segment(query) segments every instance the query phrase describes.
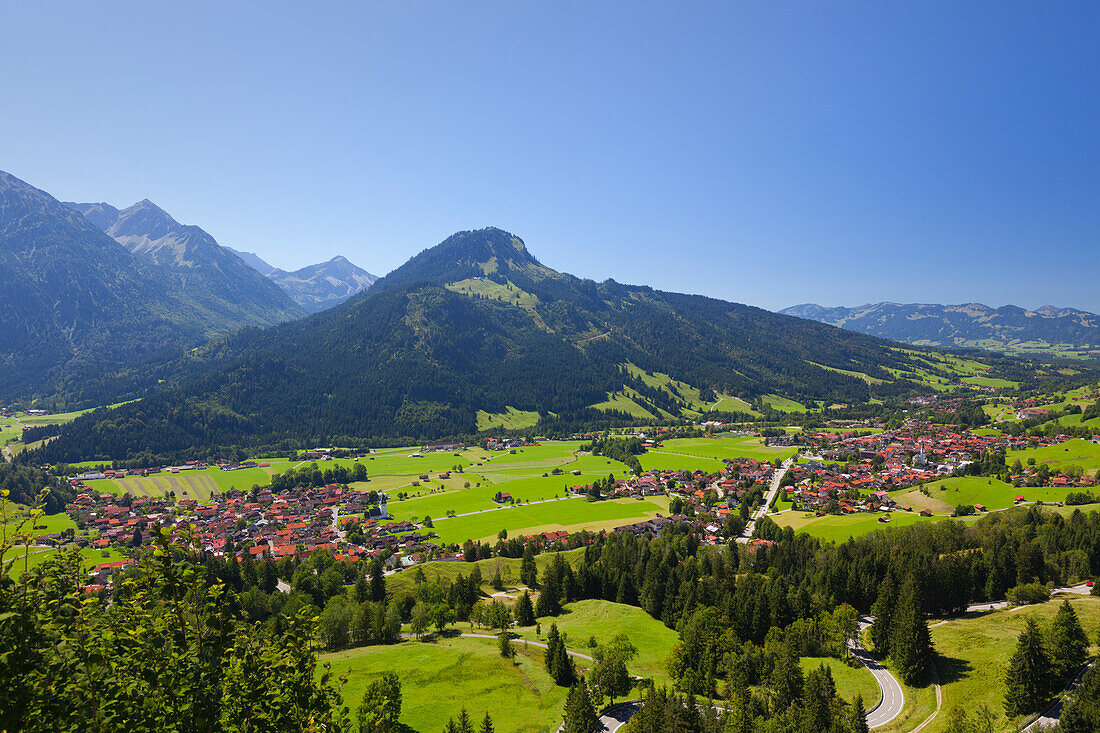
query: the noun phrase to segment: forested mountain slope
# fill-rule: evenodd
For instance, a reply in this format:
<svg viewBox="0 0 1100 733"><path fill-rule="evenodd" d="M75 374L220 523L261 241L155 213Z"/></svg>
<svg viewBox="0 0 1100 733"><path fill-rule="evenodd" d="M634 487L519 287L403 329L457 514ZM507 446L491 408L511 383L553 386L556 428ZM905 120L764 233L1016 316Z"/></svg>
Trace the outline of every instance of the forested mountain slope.
<svg viewBox="0 0 1100 733"><path fill-rule="evenodd" d="M231 324L216 314L204 311L186 298L177 279L141 261L81 216L46 194L13 176L0 171L0 397L0 401L26 396L44 387L69 383L68 389L78 391L83 376L103 373L167 349L197 342L210 335L228 330Z"/></svg>
<svg viewBox="0 0 1100 733"><path fill-rule="evenodd" d="M883 341L816 323L709 298L656 291L650 288L584 280L549 269L533 258L519 239L497 229L462 232L417 256L347 303L308 318L265 330L249 329L220 340L156 371L167 387L137 404L84 416L70 426L38 456L48 461L96 457L111 458L189 450L218 445L265 445L433 438L476 433L478 412L494 414L513 408L577 427L627 416L593 408L619 389L632 388L672 416L686 415L686 403L672 390L649 389L632 369L666 373L712 400L715 393L746 397L773 393L804 401L855 402L869 399L872 381L877 395L904 394L917 388L888 371L920 368L912 354Z"/></svg>
<svg viewBox="0 0 1100 733"><path fill-rule="evenodd" d="M818 321L858 332L918 345L985 348L1003 351L1032 350L1049 350L1060 345L1073 349L1100 348L1100 316L1079 310L1047 306L1031 311L1012 305L994 308L978 303L955 305L917 304L900 304L887 302L855 307L825 307L813 304L803 304L784 309L781 313Z"/></svg>

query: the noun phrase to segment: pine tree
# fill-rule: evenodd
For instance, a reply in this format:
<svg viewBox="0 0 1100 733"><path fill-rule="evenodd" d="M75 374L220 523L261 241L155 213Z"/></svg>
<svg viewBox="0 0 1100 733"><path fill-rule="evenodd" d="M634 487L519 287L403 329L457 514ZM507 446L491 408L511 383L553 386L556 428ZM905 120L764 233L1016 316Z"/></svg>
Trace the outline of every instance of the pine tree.
<svg viewBox="0 0 1100 733"><path fill-rule="evenodd" d="M495 729L489 712L486 712L478 731L478 733L495 733Z"/></svg>
<svg viewBox="0 0 1100 733"><path fill-rule="evenodd" d="M582 677L571 687L565 705L563 729L565 733L598 733L601 729L600 723L589 694L586 682Z"/></svg>
<svg viewBox="0 0 1100 733"><path fill-rule="evenodd" d="M1039 710L1049 696L1049 685L1048 678L1051 662L1044 645L1042 635L1034 618L1027 618L1025 629L1018 638L1017 648L1012 657L1005 674L1005 683L1004 708L1007 717L1012 718Z"/></svg>
<svg viewBox="0 0 1100 733"><path fill-rule="evenodd" d="M891 622L897 600L897 593L895 583L892 575L888 573L880 587L878 597L871 610L875 620L871 628L871 635L874 651L882 656L887 656L891 653L889 647Z"/></svg>
<svg viewBox="0 0 1100 733"><path fill-rule="evenodd" d="M535 617L533 605L528 591L524 591L517 603L515 609L515 617L517 626L525 627L530 626L535 624Z"/></svg>
<svg viewBox="0 0 1100 733"><path fill-rule="evenodd" d="M370 599L375 602L380 602L385 599L386 589L384 574L384 569L382 563L375 559L371 564Z"/></svg>
<svg viewBox="0 0 1100 733"><path fill-rule="evenodd" d="M529 588L533 588L537 587L537 569L534 552L532 545L526 544L522 558L520 577L522 582Z"/></svg>
<svg viewBox="0 0 1100 733"><path fill-rule="evenodd" d="M553 663L555 673L554 675L556 683L560 686L568 686L573 684L576 680L576 674L574 664L567 651L564 642L560 640L555 651Z"/></svg>
<svg viewBox="0 0 1100 733"><path fill-rule="evenodd" d="M459 718L456 722L456 733L473 733L472 723L465 707L463 707L460 712Z"/></svg>
<svg viewBox="0 0 1100 733"><path fill-rule="evenodd" d="M892 620L890 630L890 656L906 684L914 685L925 679L931 667L933 653L930 635L924 613L920 585L915 575L910 575L902 589Z"/></svg>
<svg viewBox="0 0 1100 733"><path fill-rule="evenodd" d="M556 624L552 623L547 636L547 646L544 658L544 664L547 672L553 677L555 677L553 665L556 647L560 642L560 636Z"/></svg>
<svg viewBox="0 0 1100 733"><path fill-rule="evenodd" d="M1049 640L1050 653L1056 678L1063 682L1069 680L1085 662L1088 653L1089 641L1077 615L1068 600L1064 600L1052 624Z"/></svg>
<svg viewBox="0 0 1100 733"><path fill-rule="evenodd" d="M862 695L857 693L853 706L853 714L852 712L853 724L852 729L853 733L869 733L869 727L867 721L865 706Z"/></svg>

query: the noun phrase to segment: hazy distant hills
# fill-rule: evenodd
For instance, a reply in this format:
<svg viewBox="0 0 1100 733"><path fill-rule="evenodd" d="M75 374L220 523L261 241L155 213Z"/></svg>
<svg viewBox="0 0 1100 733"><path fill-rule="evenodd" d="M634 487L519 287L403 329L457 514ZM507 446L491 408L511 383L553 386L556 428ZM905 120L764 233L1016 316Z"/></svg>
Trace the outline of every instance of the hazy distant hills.
<svg viewBox="0 0 1100 733"><path fill-rule="evenodd" d="M270 278L296 302L311 314L338 304L372 285L379 278L355 265L344 257L339 255L326 262L315 264L290 272L274 267L254 253L237 251L226 247L260 273Z"/></svg>
<svg viewBox="0 0 1100 733"><path fill-rule="evenodd" d="M303 316L305 312L284 291L251 267L198 226L180 224L165 211L146 199L120 211L105 203L68 203L64 204L77 211L134 254L148 263L169 272L178 279L187 296L198 306L230 320L234 327L271 325Z"/></svg>
<svg viewBox="0 0 1100 733"><path fill-rule="evenodd" d="M493 228L459 233L423 252L347 302L306 319L266 329L238 332L163 369L166 389L135 404L81 418L45 449L41 460L72 460L84 456L116 457L194 451L221 445L263 446L293 442L346 444L360 440L412 440L475 434L485 416L522 413L542 422L538 429L581 429L593 425L635 422L638 408L662 419L697 416L722 394L745 398L774 393L804 402L857 403L874 395L908 394L918 387L892 375L915 372L928 366L886 341L744 305L608 281L597 284L541 265L518 237ZM655 379L657 373L672 376L677 382Z"/></svg>
<svg viewBox="0 0 1100 733"><path fill-rule="evenodd" d="M1100 316L1080 310L1045 306L1033 312L1013 305L994 308L978 303L955 305L920 304L901 304L885 302L850 308L803 304L784 309L781 313L831 324L850 330L917 345L982 348L1007 352L1046 351L1051 352L1088 351L1100 348Z"/></svg>

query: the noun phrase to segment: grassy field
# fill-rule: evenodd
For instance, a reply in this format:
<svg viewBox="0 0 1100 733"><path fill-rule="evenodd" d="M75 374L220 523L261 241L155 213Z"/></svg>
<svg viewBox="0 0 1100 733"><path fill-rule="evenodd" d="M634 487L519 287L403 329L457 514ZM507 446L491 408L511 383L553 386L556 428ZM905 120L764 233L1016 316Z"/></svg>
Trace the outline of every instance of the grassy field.
<svg viewBox="0 0 1100 733"><path fill-rule="evenodd" d="M270 468L253 468L227 472L216 468L184 471L179 473L163 472L146 477L130 476L120 479L98 479L85 482L88 487L98 492L120 495L128 492L134 496L158 497L166 495L169 491L174 490L178 499L193 498L200 500L208 499L213 492L221 492L231 489L248 490L254 485L268 485L273 474L283 472L295 464L285 461L273 462Z"/></svg>
<svg viewBox="0 0 1100 733"><path fill-rule="evenodd" d="M917 489L894 493L893 498L901 505L909 505L918 510L927 508L935 513L950 514L955 506L981 504L991 510L1008 508L1014 504L1015 495L1023 495L1027 501L1040 501L1051 503L1064 500L1069 489L1052 487L1024 487L1016 488L995 478L981 477L951 477L925 485L931 497L926 497Z"/></svg>
<svg viewBox="0 0 1100 733"><path fill-rule="evenodd" d="M452 581L460 574L469 577L475 564L480 567L485 583L481 589L488 594L494 592L488 584L496 573L500 573L503 582L508 588L522 587L520 579L521 559L496 557L472 563L458 562L431 562L420 565L429 581L442 580ZM403 571L386 578L387 592L392 596L411 590L414 585L415 571ZM575 566L583 559L583 548L560 553L565 560ZM541 553L534 558L540 575L553 559L554 553Z"/></svg>
<svg viewBox="0 0 1100 733"><path fill-rule="evenodd" d="M442 730L447 721L465 707L476 725L487 711L492 715L495 729L501 733L531 733L553 730L560 721L567 689L555 685L543 668L541 651L518 645L515 663L500 657L495 640L454 638L425 642L407 642L392 646L366 647L320 656L320 661L329 663L335 673L348 675L343 694L345 702L354 712L369 683L386 672L396 672L401 680L403 700L401 722L415 730L427 733Z"/></svg>
<svg viewBox="0 0 1100 733"><path fill-rule="evenodd" d="M943 710L926 730L933 733L944 730L947 711L956 705L971 710L984 703L998 716L998 730L1012 730L1010 723L1003 716L1003 670L1015 648L1017 638L1023 629L1027 618L1035 618L1043 628L1048 627L1062 601L1060 596L1047 603L993 612L931 625L932 640L940 658L939 664L943 696ZM1091 639L1100 625L1100 599L1078 596L1068 596Z"/></svg>
<svg viewBox="0 0 1100 733"><path fill-rule="evenodd" d="M68 529L76 529L76 524L65 512L52 515L40 515L33 527L27 526L21 532L25 534L29 528L31 537L36 537L49 534L56 534ZM14 531L22 519L29 516L28 510L21 505L8 503L6 508L8 512L8 520L2 524L7 531Z"/></svg>
<svg viewBox="0 0 1100 733"><path fill-rule="evenodd" d="M880 523L877 518L882 514L826 515L818 518L815 514L798 511L787 511L771 517L781 527L791 527L796 531L805 532L824 541L836 541L841 542L851 537L858 537L875 531L907 526L921 522L937 521L944 517L920 517L917 512L896 511L890 514L890 523Z"/></svg>
<svg viewBox="0 0 1100 733"><path fill-rule="evenodd" d="M737 412L750 414L756 416L761 415L750 404L741 398L722 395L719 399L709 410L716 412Z"/></svg>
<svg viewBox="0 0 1100 733"><path fill-rule="evenodd" d="M495 539L500 530L505 529L510 535L539 533L564 529L571 532L587 529L597 531L654 517L659 513L667 513L667 506L653 501L638 501L631 499L613 500L590 503L580 497L536 504L521 504L471 515L435 521L435 530L440 536L440 541L461 543L468 539Z"/></svg>
<svg viewBox="0 0 1100 733"><path fill-rule="evenodd" d="M564 614L556 618L541 618L542 636L537 638L534 627L518 628L516 633L523 638L544 642L551 623L556 623L560 631L566 634L567 649L592 656L593 651L588 642L594 636L598 644L604 644L617 634L625 634L638 651L637 657L627 666L632 675L653 678L656 684L670 684L665 669L665 662L673 646L678 641L678 634L639 608L601 600L584 600L566 605Z"/></svg>
<svg viewBox="0 0 1100 733"><path fill-rule="evenodd" d="M642 420L653 420L656 416L633 399L638 394L633 390L629 388L621 392L608 393L606 400L592 405L594 409L606 411L616 411L623 412Z"/></svg>
<svg viewBox="0 0 1100 733"><path fill-rule="evenodd" d="M640 379L648 386L666 392L672 399L681 403L687 409L700 414L712 408L703 399L699 389L687 383L675 379L667 374L658 372L648 373L630 362L622 365L634 376Z"/></svg>
<svg viewBox="0 0 1100 733"><path fill-rule="evenodd" d="M807 408L803 405L792 400L776 395L766 395L762 398L764 403L776 410L782 412L808 412Z"/></svg>
<svg viewBox="0 0 1100 733"><path fill-rule="evenodd" d="M477 424L479 432L499 427L508 430L516 430L534 426L540 418L538 411L521 411L509 406L504 413L489 413L480 409L477 414Z"/></svg>
<svg viewBox="0 0 1100 733"><path fill-rule="evenodd" d="M59 551L55 549L40 550L32 547L32 552L27 556L21 548L9 552L4 559L4 571L13 578L18 578L27 570L37 567L55 555ZM112 562L122 560L125 556L120 550L113 548L103 550L88 548L83 548L81 552L86 568L90 569L102 563Z"/></svg>
<svg viewBox="0 0 1100 733"><path fill-rule="evenodd" d="M1030 458L1034 458L1037 465L1045 462L1053 470L1062 471L1070 466L1077 465L1088 471L1094 471L1100 468L1100 446L1087 440L1076 438L1061 444L1017 451L1009 451L1006 456L1006 462L1010 465L1018 458L1025 466Z"/></svg>
<svg viewBox="0 0 1100 733"><path fill-rule="evenodd" d="M763 460L784 459L794 454L797 449L792 447L764 447L762 439L744 435L722 434L713 438L694 438L672 439L663 442L663 447L638 456L643 469L692 470L698 468L711 473L725 467L720 459L742 457Z"/></svg>
<svg viewBox="0 0 1100 733"><path fill-rule="evenodd" d="M965 377L960 380L965 383L979 386L983 386L997 388L1010 388L1014 389L1018 387L1019 383L1002 379L980 376L973 376L971 377Z"/></svg>
<svg viewBox="0 0 1100 733"><path fill-rule="evenodd" d="M804 657L800 661L804 674L823 665L829 668L836 684L837 691L840 696L849 702L854 701L857 694L862 696L865 709L869 709L876 705L881 697L881 692L875 679L871 673L861 665L855 667L851 667L836 659L824 657Z"/></svg>

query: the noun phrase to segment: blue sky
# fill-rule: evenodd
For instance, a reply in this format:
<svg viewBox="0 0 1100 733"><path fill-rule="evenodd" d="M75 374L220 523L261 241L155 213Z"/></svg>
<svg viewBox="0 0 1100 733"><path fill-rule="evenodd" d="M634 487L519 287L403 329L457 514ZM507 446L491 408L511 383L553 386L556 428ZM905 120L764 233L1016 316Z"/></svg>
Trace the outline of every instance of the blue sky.
<svg viewBox="0 0 1100 733"><path fill-rule="evenodd" d="M545 264L582 276L705 294L774 309L801 302L847 305L883 300L1071 305L1100 312L1100 4L1090 0L1051 3L983 2L568 2L142 3L32 2L5 2L3 72L0 76L0 167L61 198L104 201L123 206L148 196L184 223L199 224L226 245L257 252L277 266L294 268L341 253L379 275L457 230L496 225L518 234Z"/></svg>

